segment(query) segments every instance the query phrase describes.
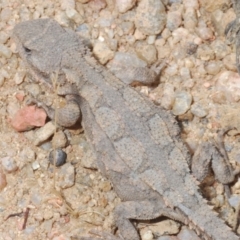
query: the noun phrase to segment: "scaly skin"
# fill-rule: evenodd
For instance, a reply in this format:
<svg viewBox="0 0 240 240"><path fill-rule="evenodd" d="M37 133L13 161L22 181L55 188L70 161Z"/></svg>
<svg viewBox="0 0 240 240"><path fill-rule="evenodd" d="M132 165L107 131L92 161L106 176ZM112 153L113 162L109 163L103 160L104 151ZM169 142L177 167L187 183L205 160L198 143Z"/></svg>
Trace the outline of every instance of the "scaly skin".
<svg viewBox="0 0 240 240"><path fill-rule="evenodd" d="M103 175L110 179L118 196L123 200L115 209L114 214L120 235L126 240L139 240L140 238L130 219L154 219L161 216L165 216L193 226L203 239L226 240L235 240L239 239L216 214L208 206L200 193L194 178L190 173L189 167L190 157L187 150L180 137L180 131L177 123L172 115L168 112L155 105L149 100L111 74L107 69L97 63L79 37L72 31L63 29L55 21L48 19L40 19L21 23L14 28L14 38L18 46L20 55L26 64L37 76L42 76L48 83L52 73L58 73L60 77L64 77L77 87L80 98L79 104L82 112L82 122L85 133L97 156L97 165ZM233 175L229 167L230 176L226 176L229 182L233 180Z"/></svg>

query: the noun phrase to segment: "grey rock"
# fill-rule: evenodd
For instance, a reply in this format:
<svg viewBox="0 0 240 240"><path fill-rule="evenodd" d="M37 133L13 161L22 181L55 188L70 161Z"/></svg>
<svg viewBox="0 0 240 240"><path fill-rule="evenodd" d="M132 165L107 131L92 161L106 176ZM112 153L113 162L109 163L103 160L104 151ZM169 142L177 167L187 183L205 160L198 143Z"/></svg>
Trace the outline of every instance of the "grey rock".
<svg viewBox="0 0 240 240"><path fill-rule="evenodd" d="M49 160L51 164L56 166L57 167L61 166L66 163L67 155L62 149L57 148L57 149L52 150L49 155Z"/></svg>

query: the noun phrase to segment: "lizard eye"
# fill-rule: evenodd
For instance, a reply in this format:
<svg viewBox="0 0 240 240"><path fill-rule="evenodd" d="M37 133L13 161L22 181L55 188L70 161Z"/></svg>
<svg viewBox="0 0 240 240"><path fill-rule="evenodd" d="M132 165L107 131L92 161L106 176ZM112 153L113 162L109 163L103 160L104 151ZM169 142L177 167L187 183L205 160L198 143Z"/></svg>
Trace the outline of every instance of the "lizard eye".
<svg viewBox="0 0 240 240"><path fill-rule="evenodd" d="M25 52L28 54L31 53L31 49L27 48L28 47L23 47Z"/></svg>

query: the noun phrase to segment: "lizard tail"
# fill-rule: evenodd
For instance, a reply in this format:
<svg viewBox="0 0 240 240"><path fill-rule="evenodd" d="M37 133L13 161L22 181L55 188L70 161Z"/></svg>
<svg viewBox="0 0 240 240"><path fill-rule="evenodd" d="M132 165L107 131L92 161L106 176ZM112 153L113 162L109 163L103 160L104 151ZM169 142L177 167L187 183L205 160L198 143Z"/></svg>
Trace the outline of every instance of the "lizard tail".
<svg viewBox="0 0 240 240"><path fill-rule="evenodd" d="M204 238L204 239L209 240L240 240L240 237L239 237L233 232L231 230L225 223L223 220L217 217L217 213L213 212L210 208L206 203L204 203L196 209L196 206L191 209L181 204L178 205L179 210L185 215L187 216L190 222L189 225L194 228L194 230Z"/></svg>

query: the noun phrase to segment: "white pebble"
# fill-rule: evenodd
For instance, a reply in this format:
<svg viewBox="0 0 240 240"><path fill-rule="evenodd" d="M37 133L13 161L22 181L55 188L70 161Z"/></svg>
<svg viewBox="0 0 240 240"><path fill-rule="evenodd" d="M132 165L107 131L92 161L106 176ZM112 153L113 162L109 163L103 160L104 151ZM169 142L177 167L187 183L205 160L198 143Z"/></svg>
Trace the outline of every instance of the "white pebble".
<svg viewBox="0 0 240 240"><path fill-rule="evenodd" d="M54 134L56 127L52 122L49 122L35 132L35 136L34 145L36 145L36 146L40 144L48 139Z"/></svg>
<svg viewBox="0 0 240 240"><path fill-rule="evenodd" d="M0 33L0 43L4 44L5 43L6 43L9 38L9 36L6 32L2 31Z"/></svg>
<svg viewBox="0 0 240 240"><path fill-rule="evenodd" d="M6 172L10 173L14 172L18 169L18 165L17 167L16 163L13 158L9 157L5 157L1 159L1 162L3 167Z"/></svg>
<svg viewBox="0 0 240 240"><path fill-rule="evenodd" d="M192 102L192 98L191 94L185 91L181 91L183 92L178 92L175 97L175 99L172 111L174 115L181 115L187 112L187 111L190 107Z"/></svg>
<svg viewBox="0 0 240 240"><path fill-rule="evenodd" d="M175 97L174 94L174 86L171 84L167 82L167 84L166 82L164 86L163 95L161 101L161 106L166 109L169 110L171 109L174 102Z"/></svg>
<svg viewBox="0 0 240 240"><path fill-rule="evenodd" d="M207 63L206 62L205 69L206 70L208 74L215 75L220 72L220 70L222 67L222 63L219 61L211 61Z"/></svg>
<svg viewBox="0 0 240 240"><path fill-rule="evenodd" d="M14 82L18 85L22 83L24 79L25 75L25 71L21 71L20 68L16 73L14 77Z"/></svg>
<svg viewBox="0 0 240 240"><path fill-rule="evenodd" d="M152 240L154 236L153 235L151 231L149 230L147 231L144 233L143 232L142 239L143 240Z"/></svg>
<svg viewBox="0 0 240 240"><path fill-rule="evenodd" d="M130 9L135 5L136 1L137 0L116 0L116 6L118 10L120 13L124 13Z"/></svg>
<svg viewBox="0 0 240 240"><path fill-rule="evenodd" d="M34 170L38 170L36 169L40 168L39 162L36 160L32 163L32 169Z"/></svg>

